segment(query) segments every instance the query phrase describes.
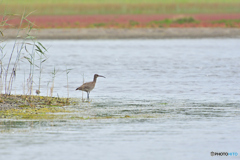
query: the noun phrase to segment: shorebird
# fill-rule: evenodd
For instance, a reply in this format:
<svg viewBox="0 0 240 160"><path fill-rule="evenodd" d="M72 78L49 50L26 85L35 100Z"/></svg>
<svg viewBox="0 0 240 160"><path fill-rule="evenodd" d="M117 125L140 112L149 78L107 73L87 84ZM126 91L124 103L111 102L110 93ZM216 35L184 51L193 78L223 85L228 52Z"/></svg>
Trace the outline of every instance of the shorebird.
<svg viewBox="0 0 240 160"><path fill-rule="evenodd" d="M104 78L106 77L96 74L94 74L94 77L92 82L87 82L82 85L75 90L81 90L87 92L87 98L89 101L89 97L90 91L94 89L96 83L97 77L104 77Z"/></svg>

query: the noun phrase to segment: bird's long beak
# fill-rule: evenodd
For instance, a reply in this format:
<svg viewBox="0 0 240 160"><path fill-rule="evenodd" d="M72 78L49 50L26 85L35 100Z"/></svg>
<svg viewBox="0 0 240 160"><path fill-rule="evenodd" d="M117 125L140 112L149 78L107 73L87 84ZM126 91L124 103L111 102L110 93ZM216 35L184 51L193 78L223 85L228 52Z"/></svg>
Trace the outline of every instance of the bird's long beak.
<svg viewBox="0 0 240 160"><path fill-rule="evenodd" d="M103 76L101 76L103 75L98 75L98 77L100 77L107 78Z"/></svg>

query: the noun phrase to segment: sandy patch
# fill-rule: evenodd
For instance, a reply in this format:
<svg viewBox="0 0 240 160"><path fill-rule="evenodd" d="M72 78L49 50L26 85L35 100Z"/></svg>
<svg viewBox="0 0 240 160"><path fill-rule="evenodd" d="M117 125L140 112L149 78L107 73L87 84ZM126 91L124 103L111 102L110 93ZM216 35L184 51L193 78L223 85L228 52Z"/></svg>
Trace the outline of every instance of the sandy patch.
<svg viewBox="0 0 240 160"><path fill-rule="evenodd" d="M154 39L177 38L240 38L240 28L161 28L157 29L153 28L127 29L114 29L96 28L94 29L47 29L33 30L30 34L40 39ZM17 30L13 29L8 29L4 31L4 39L11 39L15 38L17 34ZM21 35L24 35L22 31Z"/></svg>

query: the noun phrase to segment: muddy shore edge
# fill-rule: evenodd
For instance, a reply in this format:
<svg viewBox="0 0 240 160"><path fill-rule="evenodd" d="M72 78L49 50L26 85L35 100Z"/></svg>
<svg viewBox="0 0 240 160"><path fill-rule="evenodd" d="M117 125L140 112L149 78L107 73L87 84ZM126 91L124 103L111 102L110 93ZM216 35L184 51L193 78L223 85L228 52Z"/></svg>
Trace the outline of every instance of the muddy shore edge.
<svg viewBox="0 0 240 160"><path fill-rule="evenodd" d="M191 39L204 38L240 38L240 28L150 28L128 29L117 29L95 28L88 29L84 28L82 29L72 28L66 28L62 29L44 29L32 30L30 33L31 35L40 39L168 39L187 38ZM18 29L6 29L4 32L4 39L15 39L17 34ZM21 36L26 35L26 33L23 29L20 33Z"/></svg>

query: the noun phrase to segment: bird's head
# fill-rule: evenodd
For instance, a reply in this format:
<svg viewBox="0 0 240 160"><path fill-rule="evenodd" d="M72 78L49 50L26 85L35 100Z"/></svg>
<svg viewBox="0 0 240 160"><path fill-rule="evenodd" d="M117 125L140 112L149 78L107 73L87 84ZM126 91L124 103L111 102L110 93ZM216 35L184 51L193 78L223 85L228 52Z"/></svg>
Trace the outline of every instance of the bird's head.
<svg viewBox="0 0 240 160"><path fill-rule="evenodd" d="M94 78L100 77L107 78L101 75L96 74L95 73Z"/></svg>

